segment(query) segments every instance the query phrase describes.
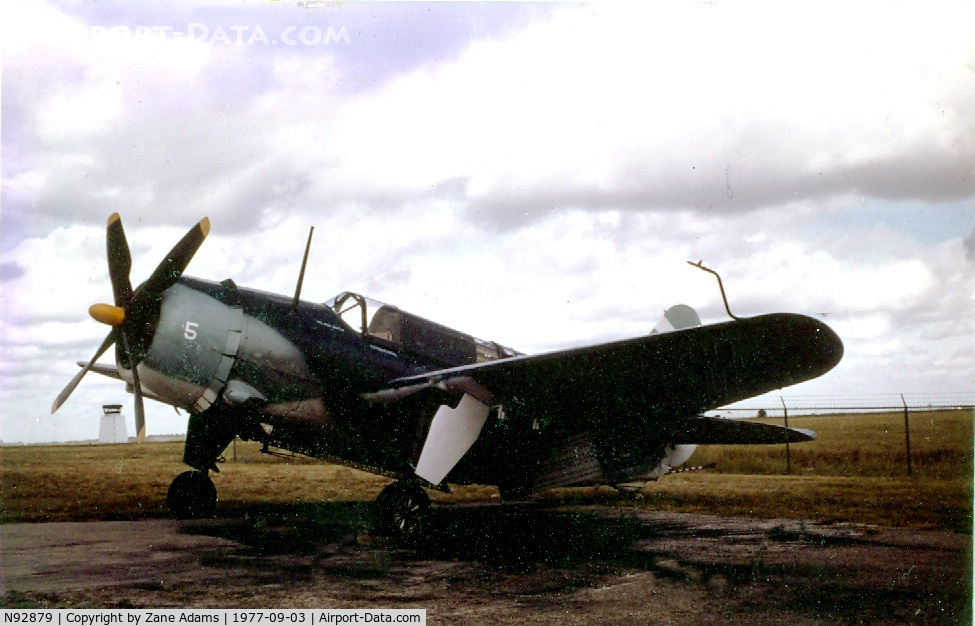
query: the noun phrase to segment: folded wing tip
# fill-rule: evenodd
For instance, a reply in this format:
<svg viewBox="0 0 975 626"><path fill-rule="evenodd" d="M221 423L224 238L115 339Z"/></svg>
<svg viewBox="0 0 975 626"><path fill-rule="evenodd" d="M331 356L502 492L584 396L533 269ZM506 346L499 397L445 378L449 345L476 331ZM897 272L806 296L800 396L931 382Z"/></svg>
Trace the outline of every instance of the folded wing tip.
<svg viewBox="0 0 975 626"><path fill-rule="evenodd" d="M803 436L796 440L801 441L809 441L817 439L817 434L813 431L808 429L794 428L789 429Z"/></svg>

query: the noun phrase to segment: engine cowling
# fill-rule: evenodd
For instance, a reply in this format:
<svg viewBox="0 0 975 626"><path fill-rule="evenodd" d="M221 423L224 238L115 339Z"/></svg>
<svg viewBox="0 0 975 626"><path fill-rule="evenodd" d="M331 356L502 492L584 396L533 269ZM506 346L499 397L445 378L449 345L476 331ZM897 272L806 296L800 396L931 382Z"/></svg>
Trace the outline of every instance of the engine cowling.
<svg viewBox="0 0 975 626"><path fill-rule="evenodd" d="M144 388L155 396L167 402L194 412L201 412L214 403L230 377L242 339L244 327L244 315L241 309L227 306L212 297L181 284L176 284L162 295L159 315L150 345L139 367L140 378ZM125 364L119 360L120 369Z"/></svg>

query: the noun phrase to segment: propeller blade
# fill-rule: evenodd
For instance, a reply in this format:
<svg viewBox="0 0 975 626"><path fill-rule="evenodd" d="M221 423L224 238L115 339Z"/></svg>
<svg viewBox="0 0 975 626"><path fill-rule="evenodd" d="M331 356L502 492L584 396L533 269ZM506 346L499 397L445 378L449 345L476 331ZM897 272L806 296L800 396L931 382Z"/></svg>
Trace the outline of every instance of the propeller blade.
<svg viewBox="0 0 975 626"><path fill-rule="evenodd" d="M114 213L108 218L106 242L109 272L115 300L115 305L119 307L125 307L132 297L133 292L130 280L131 260L130 251L119 213Z"/></svg>
<svg viewBox="0 0 975 626"><path fill-rule="evenodd" d="M135 421L137 432L137 443L142 444L146 436L146 426L143 397L137 371L137 368L133 368L133 378L135 402Z"/></svg>
<svg viewBox="0 0 975 626"><path fill-rule="evenodd" d="M95 354L88 362L73 378L57 397L54 402L51 409L52 414L56 412L72 393L86 373L91 370L95 363L105 352L108 348L116 342L117 338L117 331L113 329L106 338L98 349Z"/></svg>
<svg viewBox="0 0 975 626"><path fill-rule="evenodd" d="M210 226L208 218L203 218L200 222L188 231L166 256L153 272L147 281L141 285L135 295L132 307L139 309L158 299L162 293L175 284L208 234Z"/></svg>
<svg viewBox="0 0 975 626"><path fill-rule="evenodd" d="M135 422L137 433L137 443L142 444L146 435L146 430L143 398L139 376L137 367L137 363L131 350L128 338L124 330L121 333L122 343L127 355L130 365L133 378L133 391L135 398Z"/></svg>
<svg viewBox="0 0 975 626"><path fill-rule="evenodd" d="M108 219L106 231L106 249L115 305L99 304L91 306L89 312L95 320L114 326L112 330L92 357L59 394L52 405L52 414L59 409L78 385L86 373L94 367L97 360L118 340L121 344L132 375L136 418L137 440L140 444L146 436L144 401L137 367L151 341L155 322L152 317L159 315L158 305L164 292L175 284L209 233L209 219L204 218L186 233L157 267L149 278L133 292L129 275L131 270L131 253L119 214L114 212Z"/></svg>

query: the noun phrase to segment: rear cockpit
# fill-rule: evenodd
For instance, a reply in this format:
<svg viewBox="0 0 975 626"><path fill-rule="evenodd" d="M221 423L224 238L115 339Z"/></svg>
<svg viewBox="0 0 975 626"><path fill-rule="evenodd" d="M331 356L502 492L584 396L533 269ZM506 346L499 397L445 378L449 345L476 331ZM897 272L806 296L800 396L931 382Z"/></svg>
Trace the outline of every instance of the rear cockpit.
<svg viewBox="0 0 975 626"><path fill-rule="evenodd" d="M446 366L458 366L506 358L523 354L494 342L479 339L401 310L394 306L373 300L351 292L344 292L324 303L332 308L351 329L361 334L370 342L434 360Z"/></svg>

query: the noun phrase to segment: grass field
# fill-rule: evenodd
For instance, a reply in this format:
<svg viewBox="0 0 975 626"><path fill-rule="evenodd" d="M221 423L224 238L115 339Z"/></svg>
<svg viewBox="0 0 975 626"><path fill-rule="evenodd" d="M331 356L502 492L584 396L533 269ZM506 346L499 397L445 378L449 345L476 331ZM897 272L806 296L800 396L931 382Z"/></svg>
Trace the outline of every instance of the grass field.
<svg viewBox="0 0 975 626"><path fill-rule="evenodd" d="M842 415L800 416L789 418L790 427L810 429L817 433L817 440L790 446L792 473L799 475L828 476L895 477L905 476L908 472L903 412ZM971 478L973 473L973 418L971 409L946 411L915 411L910 414L910 435L912 470L918 477L946 479ZM782 474L786 472L785 445L768 446L702 446L690 461L693 465L714 464L717 472L745 474ZM781 418L768 417L760 421L782 424Z"/></svg>
<svg viewBox="0 0 975 626"><path fill-rule="evenodd" d="M802 417L791 418L789 425L818 431L818 440L791 446L792 475L785 475L785 446L702 446L689 461L691 465L714 465L707 470L667 476L645 488L641 500L627 499L611 488L553 490L536 497L554 502L605 504L677 511L950 529L971 533L973 500L973 413L969 410L912 413L911 420L913 476L907 477L902 414ZM182 443L154 443L140 445L40 446L2 448L0 456L0 522L108 520L166 516L165 495L172 478L182 471ZM284 458L261 455L256 444L237 443L235 462L230 448L215 480L219 495L218 515L255 504L280 505L371 501L390 480L361 472L300 457ZM457 487L452 494L433 494L440 501L499 500L493 486Z"/></svg>

